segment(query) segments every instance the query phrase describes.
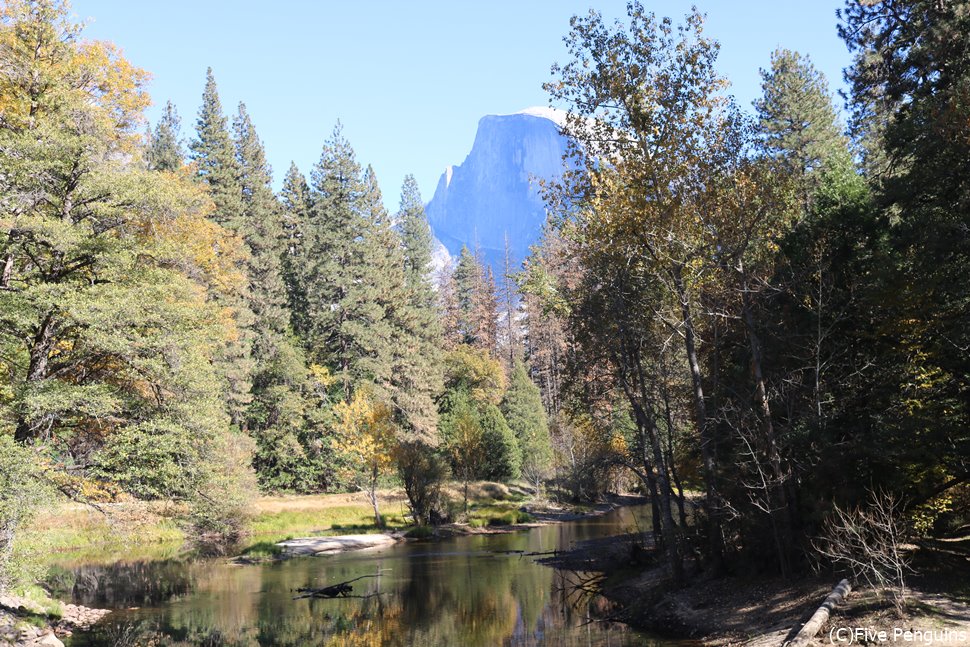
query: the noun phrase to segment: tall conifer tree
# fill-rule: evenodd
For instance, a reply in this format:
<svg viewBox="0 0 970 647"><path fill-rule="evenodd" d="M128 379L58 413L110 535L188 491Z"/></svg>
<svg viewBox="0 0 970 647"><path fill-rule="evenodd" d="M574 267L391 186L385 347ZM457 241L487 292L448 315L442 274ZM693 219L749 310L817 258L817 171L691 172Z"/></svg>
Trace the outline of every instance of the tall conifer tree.
<svg viewBox="0 0 970 647"><path fill-rule="evenodd" d="M161 117L150 137L147 153L147 165L150 170L167 171L176 171L183 165L185 156L180 136L181 120L175 107L169 100Z"/></svg>
<svg viewBox="0 0 970 647"><path fill-rule="evenodd" d="M190 143L191 157L196 164L198 177L206 185L215 207L211 219L238 235L245 235L240 230L244 209L242 199L241 173L234 146L221 105L213 73L209 67L196 127L196 138ZM248 281L239 291L221 297L222 305L234 313L239 331L239 336L228 343L218 361L221 372L226 376L229 411L234 424L244 425L245 409L251 401L252 375L254 366L251 355L254 317L248 303Z"/></svg>
<svg viewBox="0 0 970 647"><path fill-rule="evenodd" d="M291 163L283 182L280 198L282 204L283 254L282 268L287 294L293 330L302 340L308 332L306 278L305 266L308 242L307 233L310 229L311 202L310 197L310 189L305 177L299 170L295 163Z"/></svg>
<svg viewBox="0 0 970 647"><path fill-rule="evenodd" d="M408 428L426 438L433 436L436 426L436 408L434 400L443 387L440 352L442 344L442 328L436 307L436 297L430 279L433 237L425 213L419 190L413 176L407 175L402 186L401 203L397 218L401 231L407 294L407 315L401 318L401 335L407 342L399 347L405 351L399 354L400 367L395 373L402 389L407 395L402 408L408 421Z"/></svg>

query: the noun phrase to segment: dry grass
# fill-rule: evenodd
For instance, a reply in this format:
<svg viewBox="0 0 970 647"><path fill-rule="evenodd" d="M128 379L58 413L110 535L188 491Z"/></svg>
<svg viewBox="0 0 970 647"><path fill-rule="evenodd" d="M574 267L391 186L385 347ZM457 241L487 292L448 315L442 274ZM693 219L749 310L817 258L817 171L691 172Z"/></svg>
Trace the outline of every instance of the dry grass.
<svg viewBox="0 0 970 647"><path fill-rule="evenodd" d="M177 519L186 511L182 506L169 502L136 502L102 504L103 512L78 503L66 503L38 516L22 538L39 553L48 555L55 561L126 557L149 554L159 551L172 552L187 541L187 536ZM378 531L366 492L313 495L266 496L255 499L250 506L252 540L262 543L304 535L332 534L350 531L357 533ZM481 482L469 484L470 501L480 505L522 500L527 493L503 484ZM401 488L392 488L379 491L381 511L390 528L400 529L408 526L406 496ZM461 484L448 484L445 492L453 499L460 497Z"/></svg>

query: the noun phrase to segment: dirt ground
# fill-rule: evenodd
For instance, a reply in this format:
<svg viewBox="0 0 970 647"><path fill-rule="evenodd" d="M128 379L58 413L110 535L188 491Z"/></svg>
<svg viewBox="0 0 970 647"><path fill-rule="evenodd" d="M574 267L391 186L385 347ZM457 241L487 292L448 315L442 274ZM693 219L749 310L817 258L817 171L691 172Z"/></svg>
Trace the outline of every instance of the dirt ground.
<svg viewBox="0 0 970 647"><path fill-rule="evenodd" d="M753 575L716 578L695 575L689 586L673 590L664 569L656 564L656 555L642 534L633 534L582 543L567 553L557 554L541 561L553 567L585 573L579 580L594 583L607 601L599 606L604 616L662 636L697 640L699 644L715 647L780 647L793 638L837 583L838 577L811 577L794 580ZM915 584L908 590L906 613L898 619L889 600L863 588L850 593L845 603L837 609L815 639L815 645L865 645L896 644L970 647L970 604L957 598L963 572L951 570L947 573L932 572L913 578Z"/></svg>

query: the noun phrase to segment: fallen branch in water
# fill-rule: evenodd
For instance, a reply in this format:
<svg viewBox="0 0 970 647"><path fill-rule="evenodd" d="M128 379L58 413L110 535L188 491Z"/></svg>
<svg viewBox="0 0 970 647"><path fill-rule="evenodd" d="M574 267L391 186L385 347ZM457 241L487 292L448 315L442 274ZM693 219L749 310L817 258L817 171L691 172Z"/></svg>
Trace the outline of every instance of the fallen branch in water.
<svg viewBox="0 0 970 647"><path fill-rule="evenodd" d="M535 552L527 552L523 550L502 550L498 551L490 551L494 554L504 554L524 556L546 556L550 555L554 556L558 555L562 552L558 550Z"/></svg>
<svg viewBox="0 0 970 647"><path fill-rule="evenodd" d="M351 595L353 589L351 583L368 578L380 577L381 572L360 576L356 578L321 588L312 588L308 587L295 589L297 592L303 594L293 598L294 600L310 598L321 598L325 599L342 598L357 598L362 599L376 596L380 593L376 593L362 596L360 595Z"/></svg>

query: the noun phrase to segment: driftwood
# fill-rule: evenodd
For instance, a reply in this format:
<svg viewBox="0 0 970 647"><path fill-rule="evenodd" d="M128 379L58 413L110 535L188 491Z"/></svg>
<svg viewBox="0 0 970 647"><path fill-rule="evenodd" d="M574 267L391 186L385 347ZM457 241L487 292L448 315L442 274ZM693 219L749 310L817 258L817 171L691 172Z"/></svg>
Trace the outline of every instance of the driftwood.
<svg viewBox="0 0 970 647"><path fill-rule="evenodd" d="M501 550L497 551L489 551L495 554L501 554L525 556L556 556L562 552L558 550L537 552L527 552L523 550Z"/></svg>
<svg viewBox="0 0 970 647"><path fill-rule="evenodd" d="M802 627L792 640L786 643L783 647L804 647L809 644L828 619L832 610L842 602L852 589L847 579L843 579L826 598L812 616Z"/></svg>
<svg viewBox="0 0 970 647"><path fill-rule="evenodd" d="M301 595L294 597L294 600L311 598L320 599L347 598L360 598L362 599L376 596L378 593L367 595L352 595L353 588L351 584L362 579L379 577L381 573L379 572L371 575L364 575L353 579L328 586L319 588L314 588L308 587L295 589Z"/></svg>

